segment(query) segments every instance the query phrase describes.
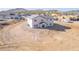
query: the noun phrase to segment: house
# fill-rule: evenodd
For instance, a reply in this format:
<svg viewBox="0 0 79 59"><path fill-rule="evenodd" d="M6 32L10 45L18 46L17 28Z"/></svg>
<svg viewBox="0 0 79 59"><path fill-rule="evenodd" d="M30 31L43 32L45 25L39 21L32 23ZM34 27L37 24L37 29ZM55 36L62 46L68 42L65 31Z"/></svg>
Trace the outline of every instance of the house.
<svg viewBox="0 0 79 59"><path fill-rule="evenodd" d="M7 14L6 14L0 14L0 19L12 19L10 18L14 16Z"/></svg>
<svg viewBox="0 0 79 59"><path fill-rule="evenodd" d="M54 19L51 17L47 15L30 15L32 16L28 16L26 17L27 21L27 25L32 28L45 28L49 26L53 26Z"/></svg>

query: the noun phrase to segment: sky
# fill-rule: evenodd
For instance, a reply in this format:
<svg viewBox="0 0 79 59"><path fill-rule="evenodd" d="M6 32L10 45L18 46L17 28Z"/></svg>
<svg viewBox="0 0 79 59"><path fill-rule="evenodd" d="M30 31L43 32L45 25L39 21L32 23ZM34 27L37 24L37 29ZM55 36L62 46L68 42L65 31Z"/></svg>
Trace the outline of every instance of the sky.
<svg viewBox="0 0 79 59"><path fill-rule="evenodd" d="M45 8L44 9L45 10L53 10L51 9L63 11L75 10L79 10L79 8ZM15 9L13 8L0 8L0 11L6 11L4 10ZM44 8L42 8L24 8L30 10L41 9L42 9Z"/></svg>

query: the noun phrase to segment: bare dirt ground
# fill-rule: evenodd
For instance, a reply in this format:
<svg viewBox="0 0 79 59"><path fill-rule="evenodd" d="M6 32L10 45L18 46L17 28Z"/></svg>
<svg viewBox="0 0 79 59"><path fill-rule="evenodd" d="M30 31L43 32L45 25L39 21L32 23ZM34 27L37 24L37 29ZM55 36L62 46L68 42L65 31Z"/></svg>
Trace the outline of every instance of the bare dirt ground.
<svg viewBox="0 0 79 59"><path fill-rule="evenodd" d="M79 23L57 23L53 25L55 26L51 27L50 27L46 29L33 29L27 28L26 23L27 22L23 21L21 22L7 26L0 30L0 50L3 51L57 51L62 50L60 51L67 50L79 50Z"/></svg>

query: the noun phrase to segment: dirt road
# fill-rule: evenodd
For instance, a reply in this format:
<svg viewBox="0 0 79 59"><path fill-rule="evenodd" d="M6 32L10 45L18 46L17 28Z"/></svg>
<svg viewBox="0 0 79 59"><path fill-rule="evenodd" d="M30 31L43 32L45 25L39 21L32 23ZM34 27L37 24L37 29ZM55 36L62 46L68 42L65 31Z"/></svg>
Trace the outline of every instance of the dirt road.
<svg viewBox="0 0 79 59"><path fill-rule="evenodd" d="M79 50L79 23L69 23L71 24L67 23L58 23L54 25L55 26L50 28L44 29L30 29L29 27L29 30L26 26L26 22L19 22L19 23L7 26L8 27L3 28L0 32L0 50L9 50L7 51L14 50L18 50L16 51L23 50L27 51L29 50L44 51L59 50L63 51L64 50Z"/></svg>

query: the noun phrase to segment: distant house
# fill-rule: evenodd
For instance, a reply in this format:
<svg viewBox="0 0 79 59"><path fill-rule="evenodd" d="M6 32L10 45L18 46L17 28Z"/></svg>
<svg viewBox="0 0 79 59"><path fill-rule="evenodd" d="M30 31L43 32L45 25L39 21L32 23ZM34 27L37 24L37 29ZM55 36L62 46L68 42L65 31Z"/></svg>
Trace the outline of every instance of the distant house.
<svg viewBox="0 0 79 59"><path fill-rule="evenodd" d="M27 21L27 25L32 28L45 28L49 26L53 26L54 19L51 17L47 15L32 15L27 17L26 16Z"/></svg>
<svg viewBox="0 0 79 59"><path fill-rule="evenodd" d="M15 16L14 15L4 14L0 14L0 19L11 19Z"/></svg>

